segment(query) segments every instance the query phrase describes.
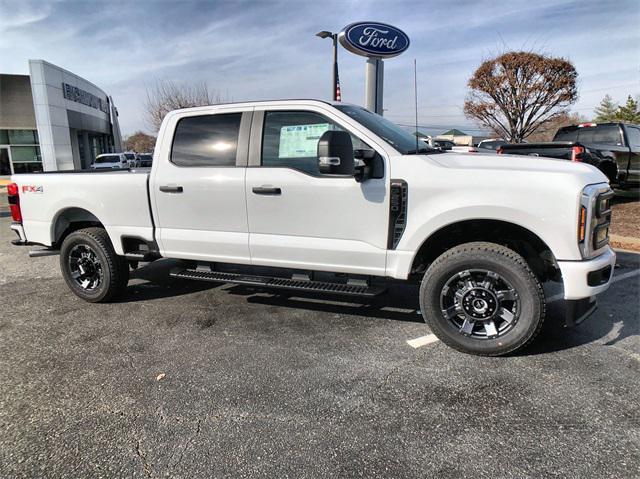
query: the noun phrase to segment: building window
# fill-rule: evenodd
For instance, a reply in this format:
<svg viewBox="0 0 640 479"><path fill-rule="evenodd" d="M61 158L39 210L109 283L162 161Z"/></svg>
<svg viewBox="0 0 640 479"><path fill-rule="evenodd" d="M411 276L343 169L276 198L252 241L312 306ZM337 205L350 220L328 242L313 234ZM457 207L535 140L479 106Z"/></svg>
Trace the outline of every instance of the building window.
<svg viewBox="0 0 640 479"><path fill-rule="evenodd" d="M11 157L14 173L30 173L43 171L40 150L40 148L36 146L11 146Z"/></svg>
<svg viewBox="0 0 640 479"><path fill-rule="evenodd" d="M7 144L9 143L8 134L8 130L0 130L0 144Z"/></svg>
<svg viewBox="0 0 640 479"><path fill-rule="evenodd" d="M35 130L8 130L8 139L9 144L16 145L34 145L38 144L37 131Z"/></svg>

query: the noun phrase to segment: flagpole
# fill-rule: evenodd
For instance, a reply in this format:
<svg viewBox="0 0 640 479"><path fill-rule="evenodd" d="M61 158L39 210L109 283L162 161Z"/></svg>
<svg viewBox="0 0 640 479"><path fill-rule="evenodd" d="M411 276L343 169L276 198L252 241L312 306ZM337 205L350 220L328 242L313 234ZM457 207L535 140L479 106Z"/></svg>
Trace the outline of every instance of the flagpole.
<svg viewBox="0 0 640 479"><path fill-rule="evenodd" d="M333 46L333 101L341 101L341 94L339 80L338 67L337 50L338 52L337 43L338 36L337 32L332 34Z"/></svg>

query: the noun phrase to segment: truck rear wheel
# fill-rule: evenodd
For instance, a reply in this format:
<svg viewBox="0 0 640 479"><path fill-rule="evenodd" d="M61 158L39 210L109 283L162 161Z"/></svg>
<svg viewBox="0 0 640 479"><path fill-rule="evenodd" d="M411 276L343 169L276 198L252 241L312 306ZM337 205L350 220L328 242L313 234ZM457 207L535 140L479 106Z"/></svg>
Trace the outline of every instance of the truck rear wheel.
<svg viewBox="0 0 640 479"><path fill-rule="evenodd" d="M497 244L482 242L471 242L450 249L435 260L425 273L420 290L420 304L424 319L437 337L452 348L467 353L486 356L500 356L519 350L534 340L542 326L545 314L545 300L542 286L522 256L510 249Z"/></svg>
<svg viewBox="0 0 640 479"><path fill-rule="evenodd" d="M60 264L64 279L73 293L88 302L108 302L122 293L126 288L129 277L129 269L126 259L116 254L106 231L101 228L93 227L79 230L68 235L63 242L60 252Z"/></svg>

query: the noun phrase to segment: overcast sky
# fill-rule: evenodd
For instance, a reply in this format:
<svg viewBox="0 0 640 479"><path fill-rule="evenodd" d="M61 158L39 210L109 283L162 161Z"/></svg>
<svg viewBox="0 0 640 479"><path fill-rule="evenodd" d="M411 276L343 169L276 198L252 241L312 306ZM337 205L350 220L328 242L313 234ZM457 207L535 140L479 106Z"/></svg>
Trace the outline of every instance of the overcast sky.
<svg viewBox="0 0 640 479"><path fill-rule="evenodd" d="M408 33L412 45L403 55L385 62L385 115L398 123L413 123L413 58L418 62L418 83L419 123L436 131L453 126L471 131L476 126L461 113L468 78L482 60L507 49L537 50L572 60L579 73L580 99L573 110L588 116L607 92L621 103L628 94L640 94L640 0L628 0L426 1L235 1L131 1L37 2L0 0L0 73L28 73L28 59L44 59L88 79L114 97L124 135L146 128L143 111L145 88L158 79L181 81L206 81L211 88L233 101L260 99L331 97L331 42L313 36L320 30L338 31L352 21L375 20L393 24ZM364 58L339 49L340 77L344 101L360 104L364 101Z"/></svg>

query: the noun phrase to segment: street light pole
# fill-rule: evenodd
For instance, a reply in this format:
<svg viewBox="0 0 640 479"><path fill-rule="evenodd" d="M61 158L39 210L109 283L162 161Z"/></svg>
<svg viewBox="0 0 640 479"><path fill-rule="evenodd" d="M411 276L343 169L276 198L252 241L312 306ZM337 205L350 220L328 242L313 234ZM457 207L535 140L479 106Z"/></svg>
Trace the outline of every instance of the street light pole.
<svg viewBox="0 0 640 479"><path fill-rule="evenodd" d="M339 85L338 66L338 57L337 59L338 51L337 45L338 43L338 34L333 32L325 31L321 31L315 35L321 38L331 38L333 45L333 67L332 90L333 90L332 97L333 101L341 101L341 94Z"/></svg>

